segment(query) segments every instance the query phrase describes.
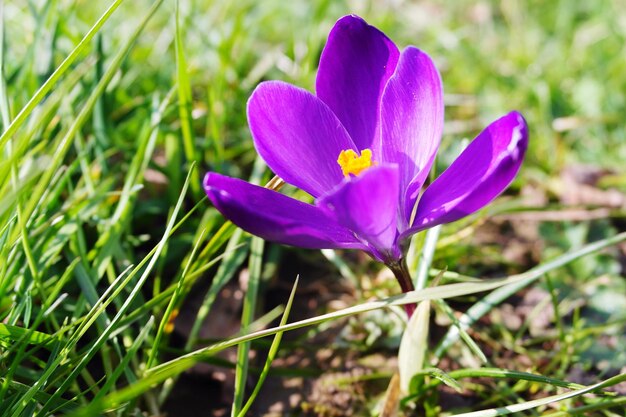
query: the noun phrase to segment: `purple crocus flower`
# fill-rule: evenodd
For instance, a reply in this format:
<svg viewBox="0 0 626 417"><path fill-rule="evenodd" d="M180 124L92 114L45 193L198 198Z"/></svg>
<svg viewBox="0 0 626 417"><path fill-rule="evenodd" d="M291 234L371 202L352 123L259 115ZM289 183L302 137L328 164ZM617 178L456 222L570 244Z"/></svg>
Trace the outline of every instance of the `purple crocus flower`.
<svg viewBox="0 0 626 417"><path fill-rule="evenodd" d="M490 202L508 186L520 168L527 146L527 126L521 114L512 112L495 121L476 137L456 160L421 193L443 135L444 107L441 78L430 57L411 45L401 52L386 35L357 16L342 17L332 29L322 54L316 81L316 94L280 81L263 82L256 88L248 102L247 115L255 147L272 171L286 182L302 189L314 197L314 204L307 204L266 188L211 172L204 178L204 187L209 198L222 214L244 230L270 241L307 248L360 249L389 266L396 274L404 291L411 290L410 280L399 276L408 239L411 235L433 226L454 221L475 212Z"/></svg>

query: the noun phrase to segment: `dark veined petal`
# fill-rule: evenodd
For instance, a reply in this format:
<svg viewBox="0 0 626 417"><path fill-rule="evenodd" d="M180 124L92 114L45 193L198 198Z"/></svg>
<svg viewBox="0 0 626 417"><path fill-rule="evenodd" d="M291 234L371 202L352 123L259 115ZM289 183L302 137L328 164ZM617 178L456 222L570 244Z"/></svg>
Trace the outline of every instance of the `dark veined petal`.
<svg viewBox="0 0 626 417"><path fill-rule="evenodd" d="M219 211L228 219L238 226L250 233L274 242L306 248L316 249L331 248L351 248L366 249L364 245L357 241L353 234L344 227L339 224L322 210L312 205L301 202L274 191L248 183L242 180L225 176L215 173L208 173L205 177L203 184L208 197Z"/></svg>
<svg viewBox="0 0 626 417"><path fill-rule="evenodd" d="M400 168L401 212L403 229L408 227L413 209L421 188L430 170L440 143L444 120L443 90L440 75L429 56L415 47L408 47L403 52L394 74L390 79L383 94L381 109L383 150L382 160L386 163L396 163Z"/></svg>
<svg viewBox="0 0 626 417"><path fill-rule="evenodd" d="M309 92L283 82L270 81L259 84L248 101L248 119L256 149L271 169L284 180L316 197L330 190L344 178L337 161L341 150L356 149L344 127L326 104Z"/></svg>
<svg viewBox="0 0 626 417"><path fill-rule="evenodd" d="M495 121L479 134L450 166L427 188L419 202L413 226L410 230L404 233L404 237L423 229L457 220L474 212L488 204L509 185L519 170L524 157L528 142L528 132L526 122L520 113L512 112Z"/></svg>
<svg viewBox="0 0 626 417"><path fill-rule="evenodd" d="M339 19L331 31L326 45L322 53L316 81L316 94L335 112L360 150L370 147L377 155L380 143L379 106L383 88L393 73L399 57L399 51L393 42L377 28L369 25L359 17L351 15Z"/></svg>
<svg viewBox="0 0 626 417"><path fill-rule="evenodd" d="M317 201L317 205L333 214L337 221L345 227L351 230L364 242L370 247L370 253L383 262L393 259L398 260L401 255L400 249L396 246L398 201L399 191L398 167L394 165L385 165L369 168L357 176L347 179L331 193L322 197Z"/></svg>

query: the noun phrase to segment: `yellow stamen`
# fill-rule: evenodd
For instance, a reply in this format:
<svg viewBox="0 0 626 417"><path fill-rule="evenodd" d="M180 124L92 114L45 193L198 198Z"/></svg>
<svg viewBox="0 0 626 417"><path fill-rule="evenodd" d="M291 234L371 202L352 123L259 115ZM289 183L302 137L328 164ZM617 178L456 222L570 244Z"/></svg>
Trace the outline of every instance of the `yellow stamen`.
<svg viewBox="0 0 626 417"><path fill-rule="evenodd" d="M343 175L347 177L350 175L359 175L361 172L375 164L372 160L372 151L369 149L362 149L360 157L352 148L347 150L342 150L337 161L341 168Z"/></svg>

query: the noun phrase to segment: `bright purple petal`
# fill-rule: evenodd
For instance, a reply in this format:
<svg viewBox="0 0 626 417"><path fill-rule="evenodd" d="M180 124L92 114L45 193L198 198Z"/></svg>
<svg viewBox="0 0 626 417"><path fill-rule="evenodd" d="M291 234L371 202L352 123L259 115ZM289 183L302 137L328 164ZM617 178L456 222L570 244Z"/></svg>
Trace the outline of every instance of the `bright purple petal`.
<svg viewBox="0 0 626 417"><path fill-rule="evenodd" d="M283 82L271 81L262 83L256 89L248 101L248 120L257 151L273 171L285 181L317 197L330 190L344 178L337 159L342 150L356 148L341 123L326 104L309 92Z"/></svg>
<svg viewBox="0 0 626 417"><path fill-rule="evenodd" d="M400 188L403 192L400 205L403 227L408 227L411 215L418 195L431 167L441 140L444 118L443 88L440 76L433 62L428 55L414 47L408 47L403 52L395 72L384 91L381 108L383 151L382 160L386 163L396 163L400 168Z"/></svg>
<svg viewBox="0 0 626 417"><path fill-rule="evenodd" d="M526 122L519 112L512 112L489 125L436 180L427 188L419 202L413 227L403 235L408 235L429 227L457 220L478 210L490 202L508 186L519 170L528 144L528 134Z"/></svg>
<svg viewBox="0 0 626 417"><path fill-rule="evenodd" d="M233 178L214 173L208 173L203 182L206 193L217 209L228 219L238 226L250 233L274 242L306 248L316 249L331 248L351 248L366 249L364 245L358 242L353 234L330 217L322 210L312 205L296 200L274 191Z"/></svg>
<svg viewBox="0 0 626 417"><path fill-rule="evenodd" d="M400 249L395 245L397 234L397 220L399 188L398 169L394 164L369 168L358 176L348 179L335 190L317 201L317 205L333 214L338 222L355 233L358 238L368 245L372 254L383 262L392 259L399 259L401 255Z"/></svg>
<svg viewBox="0 0 626 417"><path fill-rule="evenodd" d="M379 149L380 134L379 127L379 104L383 89L397 64L399 52L394 43L378 29L369 25L359 17L351 15L339 19L329 34L327 43L322 53L316 81L316 93L334 112L346 128L359 150L370 148L377 154Z"/></svg>

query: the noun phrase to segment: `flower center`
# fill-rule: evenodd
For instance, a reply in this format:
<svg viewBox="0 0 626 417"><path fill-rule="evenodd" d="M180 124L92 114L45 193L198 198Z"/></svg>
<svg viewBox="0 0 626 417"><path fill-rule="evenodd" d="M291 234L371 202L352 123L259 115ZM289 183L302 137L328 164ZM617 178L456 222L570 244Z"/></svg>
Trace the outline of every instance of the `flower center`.
<svg viewBox="0 0 626 417"><path fill-rule="evenodd" d="M369 149L363 149L360 156L352 149L347 150L342 150L339 155L337 162L341 167L343 175L347 177L350 175L357 175L376 163L371 159L372 155L372 151Z"/></svg>

